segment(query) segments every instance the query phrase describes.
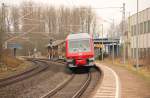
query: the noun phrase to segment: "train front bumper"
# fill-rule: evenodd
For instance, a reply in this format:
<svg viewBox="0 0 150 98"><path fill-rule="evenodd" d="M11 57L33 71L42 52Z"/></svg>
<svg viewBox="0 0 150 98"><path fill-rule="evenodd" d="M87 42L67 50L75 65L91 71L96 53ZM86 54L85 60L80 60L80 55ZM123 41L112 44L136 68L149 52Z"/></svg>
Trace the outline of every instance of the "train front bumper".
<svg viewBox="0 0 150 98"><path fill-rule="evenodd" d="M68 67L72 68L75 67L90 67L95 66L94 58L91 58L87 59L79 59L75 60L71 59L67 60L67 63Z"/></svg>

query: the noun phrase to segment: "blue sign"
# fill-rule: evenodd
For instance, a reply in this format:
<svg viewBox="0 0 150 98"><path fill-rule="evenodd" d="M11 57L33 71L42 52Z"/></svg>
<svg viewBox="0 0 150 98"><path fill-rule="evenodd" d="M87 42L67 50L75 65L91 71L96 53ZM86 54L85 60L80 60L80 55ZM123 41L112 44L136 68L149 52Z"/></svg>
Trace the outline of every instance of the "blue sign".
<svg viewBox="0 0 150 98"><path fill-rule="evenodd" d="M22 49L22 46L18 43L9 43L8 42L7 47L11 49L17 48L15 49Z"/></svg>

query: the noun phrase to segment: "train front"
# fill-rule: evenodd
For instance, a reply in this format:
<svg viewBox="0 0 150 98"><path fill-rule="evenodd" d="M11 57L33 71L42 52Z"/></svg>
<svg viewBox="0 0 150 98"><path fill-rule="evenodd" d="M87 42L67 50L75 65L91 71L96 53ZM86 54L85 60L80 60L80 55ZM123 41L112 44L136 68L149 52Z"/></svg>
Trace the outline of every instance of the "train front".
<svg viewBox="0 0 150 98"><path fill-rule="evenodd" d="M66 42L66 52L67 64L69 68L75 68L73 67L77 68L90 67L95 65L94 62L94 52L93 41L91 37L86 33L80 33L78 34L72 34L67 37Z"/></svg>

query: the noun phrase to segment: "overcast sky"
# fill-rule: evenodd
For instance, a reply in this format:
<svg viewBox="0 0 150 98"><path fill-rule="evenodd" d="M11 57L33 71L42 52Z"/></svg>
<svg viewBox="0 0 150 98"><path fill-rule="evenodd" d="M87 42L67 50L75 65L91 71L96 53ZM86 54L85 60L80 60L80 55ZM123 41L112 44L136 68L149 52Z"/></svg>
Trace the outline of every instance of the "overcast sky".
<svg viewBox="0 0 150 98"><path fill-rule="evenodd" d="M62 6L62 5L68 7L74 7L87 6L91 6L92 8L96 8L113 7L122 7L124 2L126 5L126 17L128 17L129 13L129 11L131 15L135 13L136 13L136 1L138 0L31 0L36 2L37 2L37 3L45 5L45 4L49 4L57 7ZM114 19L115 23L116 24L120 22L122 18L122 10L118 8L119 9L92 9L97 13L97 17L100 18L101 18L110 22L112 22L112 19ZM150 7L150 0L139 0L139 9L142 10L146 8ZM0 2L2 2L12 4L18 4L23 1L32 1L30 0L0 0Z"/></svg>

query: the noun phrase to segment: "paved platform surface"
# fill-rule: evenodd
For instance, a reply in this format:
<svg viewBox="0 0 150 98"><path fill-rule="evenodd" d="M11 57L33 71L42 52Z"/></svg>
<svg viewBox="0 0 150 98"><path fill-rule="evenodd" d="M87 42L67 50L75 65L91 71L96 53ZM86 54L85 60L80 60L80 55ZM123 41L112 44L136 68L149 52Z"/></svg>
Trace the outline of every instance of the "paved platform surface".
<svg viewBox="0 0 150 98"><path fill-rule="evenodd" d="M120 80L121 88L121 98L150 98L150 84L147 82L140 76L136 74L131 71L130 71L123 67L119 66L112 65L108 64L104 64L106 65L110 68L112 68L117 74Z"/></svg>
<svg viewBox="0 0 150 98"><path fill-rule="evenodd" d="M104 76L102 82L99 86L95 94L94 92L94 97L92 98L150 98L150 84L144 80L143 79L143 78L139 76L131 71L130 71L123 67L119 66L117 66L105 63L101 64L97 63L97 67L98 66L103 70L104 74Z"/></svg>
<svg viewBox="0 0 150 98"><path fill-rule="evenodd" d="M110 68L104 65L97 63L97 66L100 67L103 72L104 76L103 74L103 79L101 84L99 88L96 92L96 93L93 98L120 98L120 84L118 76L115 71L114 71Z"/></svg>

